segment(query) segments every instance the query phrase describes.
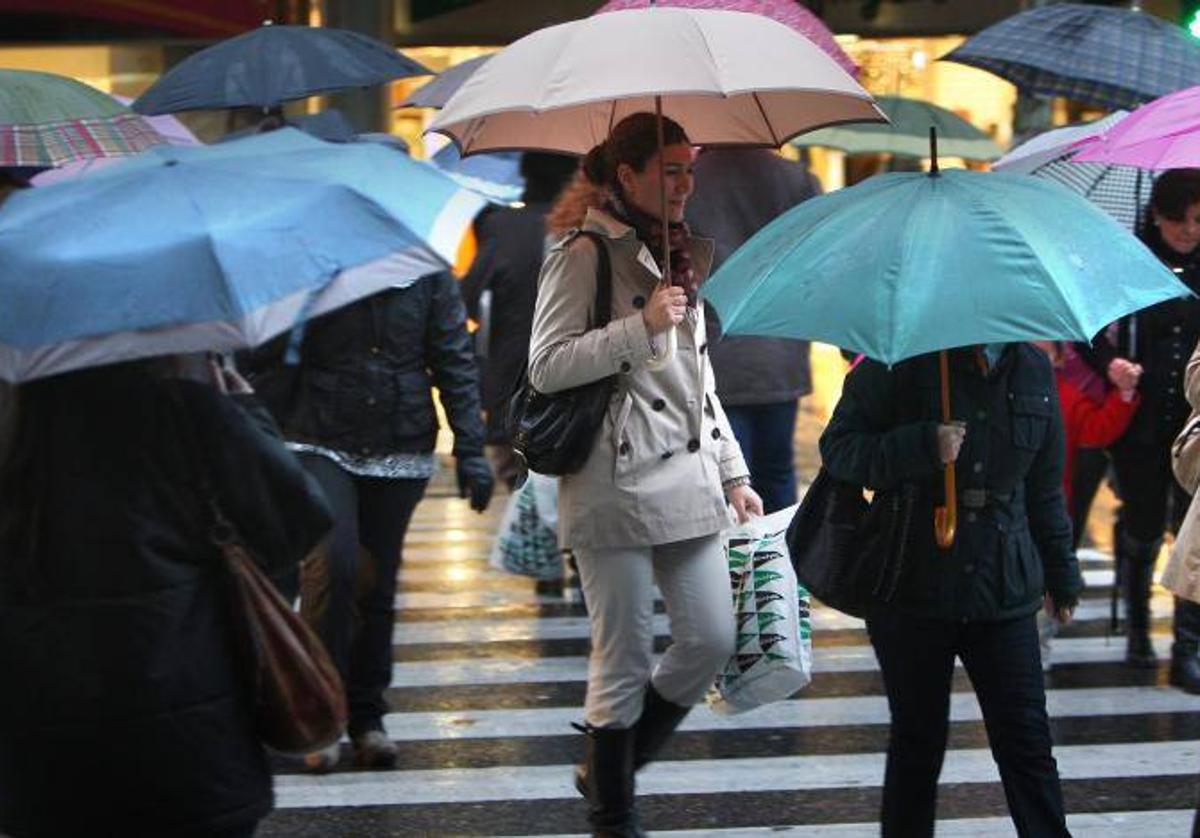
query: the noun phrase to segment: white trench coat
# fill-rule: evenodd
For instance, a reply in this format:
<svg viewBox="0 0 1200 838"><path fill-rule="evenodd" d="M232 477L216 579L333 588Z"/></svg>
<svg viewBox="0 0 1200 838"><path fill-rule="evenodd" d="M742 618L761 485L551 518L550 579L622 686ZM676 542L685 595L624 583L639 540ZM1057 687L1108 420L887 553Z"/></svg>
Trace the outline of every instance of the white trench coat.
<svg viewBox="0 0 1200 838"><path fill-rule="evenodd" d="M691 308L671 339L665 334L649 339L641 311L662 276L647 248L637 238L634 230L603 212L590 209L582 227L607 237L612 268L613 300L611 319L604 329L591 329L598 259L594 245L588 238L568 235L548 253L541 272L529 357L529 380L534 387L548 394L616 374L618 379L602 429L581 472L560 479L559 540L564 548L605 548L649 546L715 534L732 523L721 483L749 473L715 392L713 370L708 360L703 313ZM712 261L712 242L692 239L692 263L697 275L705 278Z"/></svg>

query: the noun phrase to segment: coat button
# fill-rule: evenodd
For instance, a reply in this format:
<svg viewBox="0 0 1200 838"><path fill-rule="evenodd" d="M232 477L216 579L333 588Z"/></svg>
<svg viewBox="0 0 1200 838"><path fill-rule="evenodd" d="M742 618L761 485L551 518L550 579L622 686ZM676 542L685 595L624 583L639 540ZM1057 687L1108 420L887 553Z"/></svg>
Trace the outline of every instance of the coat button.
<svg viewBox="0 0 1200 838"><path fill-rule="evenodd" d="M985 421L987 418L987 410L979 410L976 415L977 420L981 421Z"/></svg>
<svg viewBox="0 0 1200 838"><path fill-rule="evenodd" d="M371 454L371 450L368 446L364 446L360 448L360 453L365 456Z"/></svg>
<svg viewBox="0 0 1200 838"><path fill-rule="evenodd" d="M662 411L665 407L666 404L664 400L659 398L653 401L651 406L653 411Z"/></svg>
<svg viewBox="0 0 1200 838"><path fill-rule="evenodd" d="M975 462L973 465L973 471L978 474L978 473L982 473L984 467L982 462Z"/></svg>
<svg viewBox="0 0 1200 838"><path fill-rule="evenodd" d="M637 309L642 309L644 306L646 301L644 296L639 295L632 298L632 305Z"/></svg>
<svg viewBox="0 0 1200 838"><path fill-rule="evenodd" d="M721 438L721 432L719 428L714 428L711 433L712 438L715 440Z"/></svg>
<svg viewBox="0 0 1200 838"><path fill-rule="evenodd" d="M670 459L673 455L673 451L666 451L661 455L661 459L664 460Z"/></svg>
<svg viewBox="0 0 1200 838"><path fill-rule="evenodd" d="M379 355L382 351L379 346L372 346L369 350L371 355Z"/></svg>
<svg viewBox="0 0 1200 838"><path fill-rule="evenodd" d="M618 452L621 456L625 456L629 454L630 447L628 442L622 442L618 448Z"/></svg>
<svg viewBox="0 0 1200 838"><path fill-rule="evenodd" d="M702 344L699 348L699 352L702 354L705 354L707 349L707 342L706 344Z"/></svg>
<svg viewBox="0 0 1200 838"><path fill-rule="evenodd" d="M977 513L973 512L969 512L966 517L966 520L970 523L974 523L977 519Z"/></svg>
<svg viewBox="0 0 1200 838"><path fill-rule="evenodd" d="M369 406L373 406L377 403L377 399L373 396L368 396L365 403Z"/></svg>
<svg viewBox="0 0 1200 838"><path fill-rule="evenodd" d="M693 453L699 450L700 446L699 440L692 438L687 444L687 450Z"/></svg>
<svg viewBox="0 0 1200 838"><path fill-rule="evenodd" d="M963 568L965 573L973 573L975 568L973 564L966 564Z"/></svg>
<svg viewBox="0 0 1200 838"><path fill-rule="evenodd" d="M626 373L630 372L631 368L631 364L627 361L623 361L620 365L620 370L622 373Z"/></svg>

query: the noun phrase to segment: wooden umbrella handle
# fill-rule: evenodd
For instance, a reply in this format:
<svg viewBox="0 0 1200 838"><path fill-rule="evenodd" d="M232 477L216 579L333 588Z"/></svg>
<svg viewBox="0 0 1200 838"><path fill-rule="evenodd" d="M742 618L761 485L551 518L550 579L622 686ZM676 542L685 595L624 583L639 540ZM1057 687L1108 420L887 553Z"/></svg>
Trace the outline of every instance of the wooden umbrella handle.
<svg viewBox="0 0 1200 838"><path fill-rule="evenodd" d="M934 522L936 539L940 548L949 548L954 543L957 523L957 498L954 461L944 465L944 485L945 505L935 509ZM943 349L939 354L942 419L947 424L952 421L950 399L948 352Z"/></svg>

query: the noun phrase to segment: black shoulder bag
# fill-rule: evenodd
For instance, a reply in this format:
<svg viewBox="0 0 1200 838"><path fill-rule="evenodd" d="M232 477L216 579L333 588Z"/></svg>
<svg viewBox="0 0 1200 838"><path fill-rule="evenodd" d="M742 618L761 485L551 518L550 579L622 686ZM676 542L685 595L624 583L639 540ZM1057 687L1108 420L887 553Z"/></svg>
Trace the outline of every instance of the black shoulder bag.
<svg viewBox="0 0 1200 838"><path fill-rule="evenodd" d="M508 406L506 426L514 450L521 458L529 470L543 475L558 476L575 473L581 469L589 457L598 432L602 426L616 377L611 376L573 388L549 394L537 391L529 382L527 360ZM610 322L612 302L612 280L610 254L602 236L592 231L582 231L578 234L590 238L596 247L598 260L593 328L603 328Z"/></svg>

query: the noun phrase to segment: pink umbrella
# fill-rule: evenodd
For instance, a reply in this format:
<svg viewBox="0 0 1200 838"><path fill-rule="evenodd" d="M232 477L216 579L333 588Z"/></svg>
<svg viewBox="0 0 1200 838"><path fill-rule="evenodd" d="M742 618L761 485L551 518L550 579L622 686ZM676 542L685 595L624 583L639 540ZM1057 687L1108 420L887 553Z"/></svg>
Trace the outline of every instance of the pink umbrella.
<svg viewBox="0 0 1200 838"><path fill-rule="evenodd" d="M33 177L30 182L36 186L43 186L76 177L118 162L122 158L110 157L99 157L75 161L56 168L50 169ZM203 144L175 116L163 115L159 116L141 117L146 121L171 145L193 146ZM114 99L128 106L133 99L113 94Z"/></svg>
<svg viewBox="0 0 1200 838"><path fill-rule="evenodd" d="M791 27L810 40L830 56L853 77L857 78L860 68L836 41L832 32L821 19L795 0L657 0L656 5L663 6L748 12L766 16ZM645 8L649 5L649 0L608 0L596 13Z"/></svg>
<svg viewBox="0 0 1200 838"><path fill-rule="evenodd" d="M1075 146L1081 150L1069 162L1090 162L1125 165L1154 170L1200 167L1200 86L1185 89L1156 99L1138 108L1108 130L1096 136L1079 141Z"/></svg>

